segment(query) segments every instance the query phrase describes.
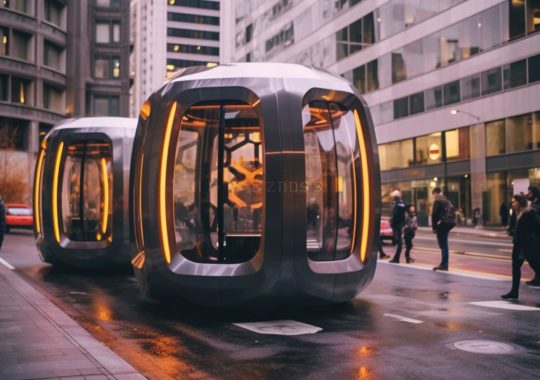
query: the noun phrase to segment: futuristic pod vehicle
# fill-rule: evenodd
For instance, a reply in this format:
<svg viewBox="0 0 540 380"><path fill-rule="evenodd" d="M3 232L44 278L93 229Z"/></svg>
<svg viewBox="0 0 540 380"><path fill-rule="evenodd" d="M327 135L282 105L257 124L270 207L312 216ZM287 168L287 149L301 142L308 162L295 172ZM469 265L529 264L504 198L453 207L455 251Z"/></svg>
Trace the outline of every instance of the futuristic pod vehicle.
<svg viewBox="0 0 540 380"><path fill-rule="evenodd" d="M129 265L131 257L130 248L128 207L129 193L129 167L137 120L117 117L96 117L92 118L69 119L55 126L43 140L36 164L34 183L34 231L37 246L44 262L65 264L73 267L86 268L93 268L105 266Z"/></svg>
<svg viewBox="0 0 540 380"><path fill-rule="evenodd" d="M379 168L373 124L368 109L348 82L329 73L293 64L246 63L216 66L212 68L193 67L179 73L151 96L141 109L132 158L131 189L133 226L137 249L132 261L138 281L145 295L158 298L174 298L211 306L336 302L348 301L371 282L376 266L376 253L373 247L379 228Z"/></svg>

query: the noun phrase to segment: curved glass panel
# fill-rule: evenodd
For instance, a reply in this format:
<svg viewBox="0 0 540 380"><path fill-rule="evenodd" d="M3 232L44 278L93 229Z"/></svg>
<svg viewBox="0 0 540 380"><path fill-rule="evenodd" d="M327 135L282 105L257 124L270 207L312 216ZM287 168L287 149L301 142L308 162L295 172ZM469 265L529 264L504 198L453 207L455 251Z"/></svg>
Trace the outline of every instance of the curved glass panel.
<svg viewBox="0 0 540 380"><path fill-rule="evenodd" d="M349 256L354 248L357 231L357 179L360 175L358 166L359 154L354 116L353 112L338 104L319 101L315 101L304 107L303 112L306 176L306 199L307 203L306 230L306 246L309 258L319 261L342 260Z"/></svg>
<svg viewBox="0 0 540 380"><path fill-rule="evenodd" d="M200 262L238 263L251 259L256 253L259 247L262 228L262 213L264 194L262 138L262 129L256 111L249 105L243 104L208 103L196 105L190 108L183 117L176 146L176 156L173 180L174 213L175 217L175 236L178 249L189 260Z"/></svg>
<svg viewBox="0 0 540 380"><path fill-rule="evenodd" d="M109 143L102 141L86 141L67 145L62 184L62 217L64 234L72 241L99 241L111 239L112 229L112 149Z"/></svg>

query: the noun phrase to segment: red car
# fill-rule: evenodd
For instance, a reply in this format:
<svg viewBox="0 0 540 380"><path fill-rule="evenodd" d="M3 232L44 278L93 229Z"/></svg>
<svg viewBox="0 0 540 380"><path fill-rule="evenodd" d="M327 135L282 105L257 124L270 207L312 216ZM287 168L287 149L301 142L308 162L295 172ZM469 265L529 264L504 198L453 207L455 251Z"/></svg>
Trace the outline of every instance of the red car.
<svg viewBox="0 0 540 380"><path fill-rule="evenodd" d="M18 203L5 203L6 215L6 232L9 232L11 228L18 228L33 229L33 210L31 206L26 204Z"/></svg>
<svg viewBox="0 0 540 380"><path fill-rule="evenodd" d="M381 217L380 224L380 239L383 240L392 240L393 236L393 231L391 227L390 228L390 223L388 219L382 219Z"/></svg>

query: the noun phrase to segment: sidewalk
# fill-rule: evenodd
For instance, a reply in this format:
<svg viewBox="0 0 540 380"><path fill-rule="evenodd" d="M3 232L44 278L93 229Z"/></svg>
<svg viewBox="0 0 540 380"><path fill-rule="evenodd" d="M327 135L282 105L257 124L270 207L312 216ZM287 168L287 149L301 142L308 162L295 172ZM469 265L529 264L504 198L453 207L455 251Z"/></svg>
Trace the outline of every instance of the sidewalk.
<svg viewBox="0 0 540 380"><path fill-rule="evenodd" d="M0 264L0 379L7 379L127 379L146 379L138 371L93 337L66 314L11 270Z"/></svg>
<svg viewBox="0 0 540 380"><path fill-rule="evenodd" d="M450 231L450 235L457 234L467 234L479 236L498 238L503 238L510 239L506 232L506 228L502 227L481 227L483 226L475 227L457 226ZM432 232L431 227L419 227L418 230L426 232Z"/></svg>

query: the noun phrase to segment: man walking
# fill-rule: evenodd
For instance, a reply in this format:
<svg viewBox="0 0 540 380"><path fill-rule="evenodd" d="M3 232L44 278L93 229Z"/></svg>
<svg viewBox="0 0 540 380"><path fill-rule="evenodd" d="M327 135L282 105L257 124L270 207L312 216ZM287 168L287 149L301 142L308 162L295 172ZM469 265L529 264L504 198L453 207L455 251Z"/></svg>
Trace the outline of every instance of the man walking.
<svg viewBox="0 0 540 380"><path fill-rule="evenodd" d="M432 193L434 196L434 203L431 217L432 219L432 227L433 231L436 235L438 244L441 251L441 261L439 265L433 268L433 270L437 270L448 271L449 254L448 239L448 235L451 228L443 220L443 218L447 212L450 204L448 200L444 195L439 187L436 187Z"/></svg>
<svg viewBox="0 0 540 380"><path fill-rule="evenodd" d="M403 230L405 222L405 205L401 199L401 192L396 189L390 194L393 198L394 202L393 201L392 216L390 222L393 233L393 237L394 241L397 245L396 251L394 257L388 262L395 263L399 263L403 243L402 240Z"/></svg>

